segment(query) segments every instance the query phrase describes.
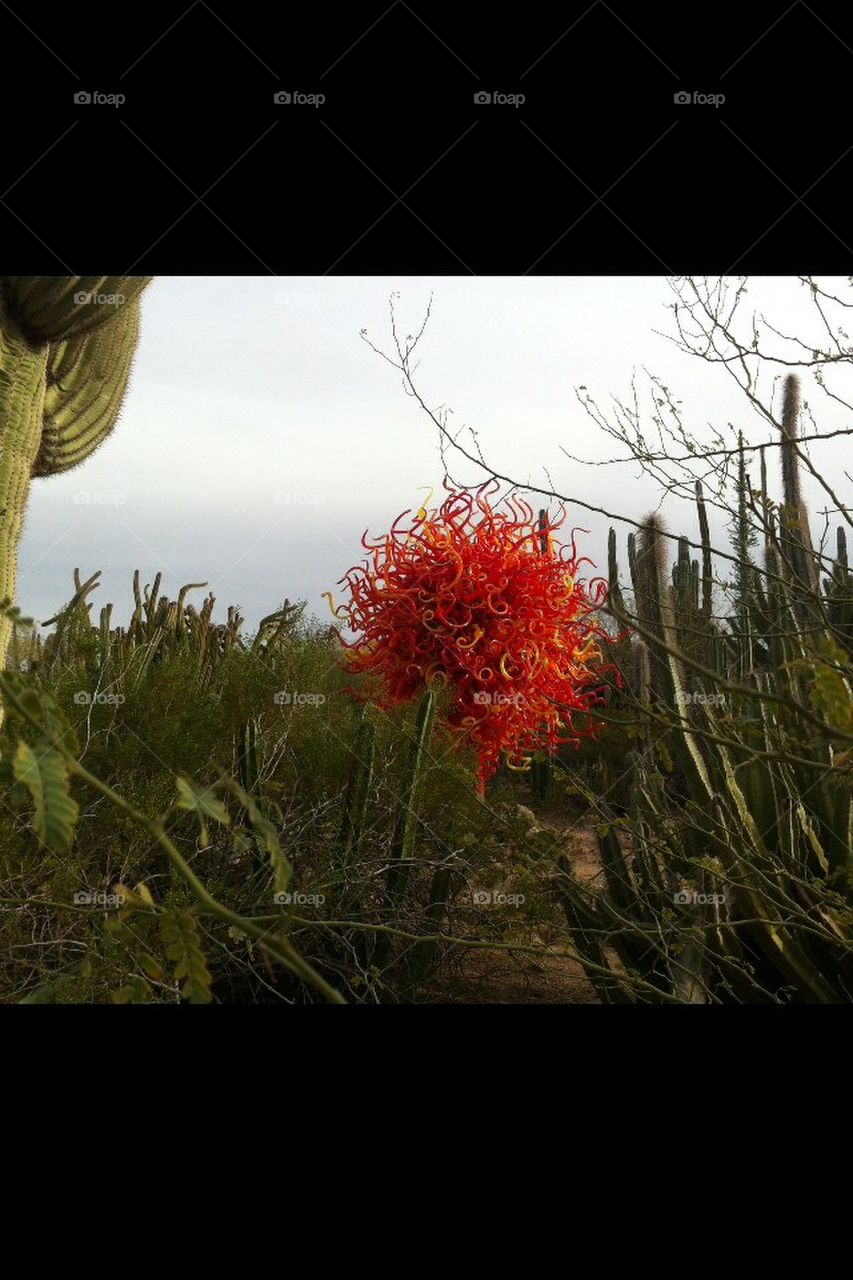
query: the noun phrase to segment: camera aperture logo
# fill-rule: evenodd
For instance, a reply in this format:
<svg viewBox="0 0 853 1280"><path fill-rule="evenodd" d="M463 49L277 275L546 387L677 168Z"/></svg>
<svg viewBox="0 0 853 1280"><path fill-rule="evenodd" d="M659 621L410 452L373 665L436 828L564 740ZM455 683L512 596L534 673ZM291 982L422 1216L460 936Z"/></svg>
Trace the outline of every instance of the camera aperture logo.
<svg viewBox="0 0 853 1280"><path fill-rule="evenodd" d="M724 94L708 94L698 91L676 91L674 95L674 104L679 105L711 105L717 108L725 104L726 99Z"/></svg>

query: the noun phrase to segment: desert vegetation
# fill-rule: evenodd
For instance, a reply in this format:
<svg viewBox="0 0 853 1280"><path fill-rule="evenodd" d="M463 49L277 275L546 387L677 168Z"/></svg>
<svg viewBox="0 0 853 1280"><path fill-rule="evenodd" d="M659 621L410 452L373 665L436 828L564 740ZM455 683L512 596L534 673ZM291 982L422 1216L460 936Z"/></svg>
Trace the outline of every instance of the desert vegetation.
<svg viewBox="0 0 853 1280"><path fill-rule="evenodd" d="M577 396L590 421L614 441L613 467L630 460L691 520L684 534L659 512L613 512L607 565L596 571L565 521L584 498L498 473L484 452L421 398L413 356L426 328L383 351L440 441L445 487L352 550L360 562L340 577L324 621L308 616L305 601L278 601L253 632L233 605L220 623L207 583L189 583L172 599L129 567L127 606L95 605L100 573L75 569L66 607L39 628L15 607L15 554L30 478L79 464L113 427L126 388L144 282L121 277L4 280L0 334L0 482L2 498L0 1000L29 1003L406 1003L479 1000L672 1004L848 1003L853 995L853 595L843 477L823 475L818 457L823 433L803 386L843 411L853 352L842 326L853 295L803 278L824 337L798 339L745 313L746 280L673 280L673 336L683 353L734 379L764 430L759 443L733 426L700 443L685 425L674 393L650 376L647 399L602 410L583 387ZM821 530L805 499L806 489L826 499ZM479 471L475 485L455 475L460 466ZM87 298L123 296L112 310Z"/></svg>

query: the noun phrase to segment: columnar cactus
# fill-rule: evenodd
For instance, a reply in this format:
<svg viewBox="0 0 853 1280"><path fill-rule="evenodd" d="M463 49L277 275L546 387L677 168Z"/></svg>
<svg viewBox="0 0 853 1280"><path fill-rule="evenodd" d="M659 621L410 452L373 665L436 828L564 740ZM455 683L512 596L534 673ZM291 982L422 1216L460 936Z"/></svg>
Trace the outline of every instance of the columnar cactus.
<svg viewBox="0 0 853 1280"><path fill-rule="evenodd" d="M57 474L78 465L103 441L115 425L128 382L131 362L138 338L139 296L150 277L1 277L0 282L0 600L14 601L17 552L31 477ZM12 623L5 614L0 617L0 669L4 667Z"/></svg>
<svg viewBox="0 0 853 1280"><path fill-rule="evenodd" d="M798 444L799 434L800 386L796 375L790 374L785 381L782 420L782 444L781 453L784 508L780 541L787 556L790 572L803 586L808 594L818 591L817 565L810 533L808 514L801 492ZM808 615L809 611L801 603L800 612Z"/></svg>

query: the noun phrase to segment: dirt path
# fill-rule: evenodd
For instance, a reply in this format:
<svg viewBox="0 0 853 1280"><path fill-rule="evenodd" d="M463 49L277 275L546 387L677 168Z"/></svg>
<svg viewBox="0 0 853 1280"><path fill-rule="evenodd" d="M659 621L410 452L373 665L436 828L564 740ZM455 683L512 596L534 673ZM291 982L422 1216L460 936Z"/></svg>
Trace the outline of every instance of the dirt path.
<svg viewBox="0 0 853 1280"><path fill-rule="evenodd" d="M601 1002L579 963L559 955L526 956L504 951L483 949L466 951L452 974L433 983L422 998L425 1002L456 1004L596 1004ZM566 851L580 880L593 883L601 874L597 841L592 825L585 821L578 822L565 814L542 812L534 818L539 825L566 836ZM549 949L558 952L567 949L569 942L567 933L564 940ZM541 940L534 934L530 941L534 945Z"/></svg>

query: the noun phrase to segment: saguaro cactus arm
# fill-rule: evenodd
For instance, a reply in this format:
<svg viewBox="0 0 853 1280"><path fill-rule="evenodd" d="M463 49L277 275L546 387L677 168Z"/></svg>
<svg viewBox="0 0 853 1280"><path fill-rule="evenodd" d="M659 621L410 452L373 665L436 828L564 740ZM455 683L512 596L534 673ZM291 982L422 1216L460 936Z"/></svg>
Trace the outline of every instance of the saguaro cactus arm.
<svg viewBox="0 0 853 1280"><path fill-rule="evenodd" d="M135 298L107 325L98 330L51 346L48 358L43 430L33 475L44 476L65 471L79 464L95 450L113 429L122 404L139 335L139 301Z"/></svg>
<svg viewBox="0 0 853 1280"><path fill-rule="evenodd" d="M150 277L3 277L0 281L0 599L14 600L18 545L31 477L59 473L79 464L102 442L114 426L127 386L131 362L138 338L139 296ZM7 615L0 616L0 670L4 667L12 623Z"/></svg>
<svg viewBox="0 0 853 1280"><path fill-rule="evenodd" d="M137 298L150 281L151 277L2 277L2 290L10 313L17 317L23 335L34 345L44 342L57 342L101 328Z"/></svg>

